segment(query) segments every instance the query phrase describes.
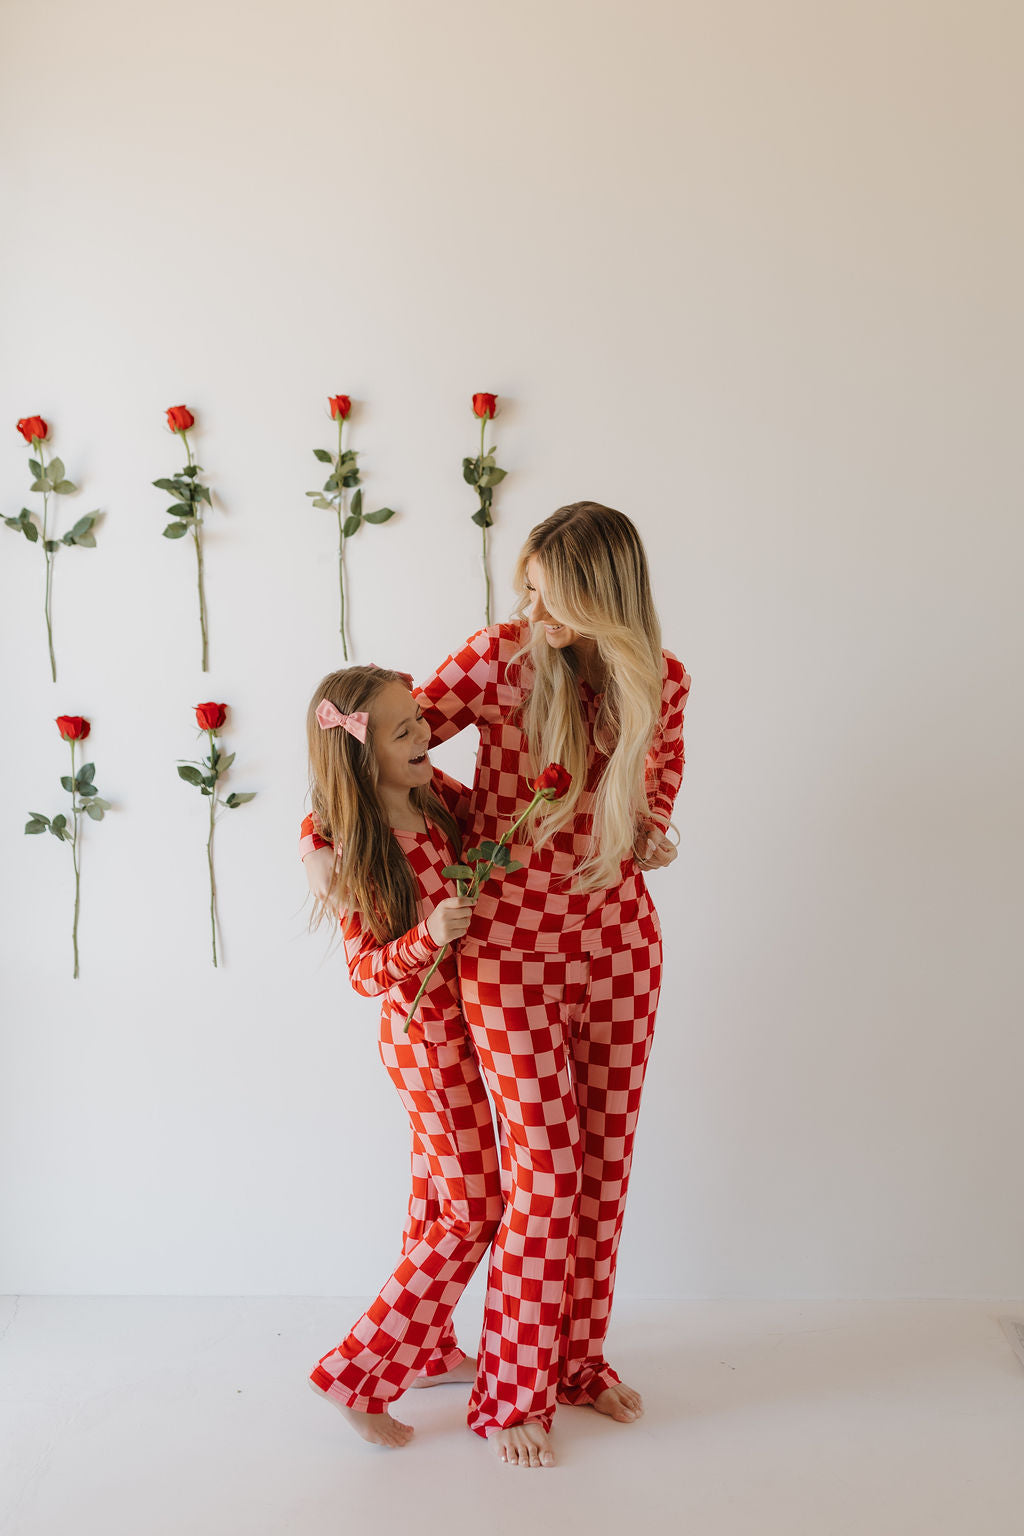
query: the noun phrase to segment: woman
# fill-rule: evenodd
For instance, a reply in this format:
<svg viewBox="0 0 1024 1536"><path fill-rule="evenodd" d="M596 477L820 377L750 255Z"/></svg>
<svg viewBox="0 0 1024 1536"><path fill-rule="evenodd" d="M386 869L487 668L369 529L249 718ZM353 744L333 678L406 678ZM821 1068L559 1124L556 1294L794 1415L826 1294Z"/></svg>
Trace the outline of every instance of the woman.
<svg viewBox="0 0 1024 1536"><path fill-rule="evenodd" d="M493 1442L503 1459L521 1467L553 1464L548 1434L557 1402L586 1405L626 1423L643 1413L639 1393L621 1383L603 1356L635 1129L661 979L661 932L641 871L669 864L677 853L666 835L683 768L682 721L690 679L676 657L662 650L643 546L629 519L594 502L563 507L532 531L520 556L515 579L522 595L518 621L481 630L424 682L417 695L434 743L475 725L481 734L466 835L472 844L497 837L532 799L531 780L546 762L562 762L574 779L568 795L537 810L528 844L511 851L525 867L483 887L458 957L465 1018L498 1115L506 1155L506 1207L492 1250L481 1348L469 1412L470 1427ZM322 894L330 851L306 858L310 885Z"/></svg>

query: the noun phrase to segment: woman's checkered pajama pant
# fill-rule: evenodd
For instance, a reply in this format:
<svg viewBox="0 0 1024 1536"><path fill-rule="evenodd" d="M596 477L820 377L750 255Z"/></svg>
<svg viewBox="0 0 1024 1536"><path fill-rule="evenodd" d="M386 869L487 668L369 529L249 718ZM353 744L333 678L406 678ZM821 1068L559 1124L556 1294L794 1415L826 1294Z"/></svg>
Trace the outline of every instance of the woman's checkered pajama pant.
<svg viewBox="0 0 1024 1536"><path fill-rule="evenodd" d="M548 1428L557 1403L589 1404L618 1377L603 1357L639 1105L660 987L662 950L657 924L651 923L637 946L576 956L517 952L464 943L459 958L464 1011L501 1124L507 1205L492 1250L477 1380L470 1400L469 1425L480 1434L532 1420Z"/></svg>
<svg viewBox="0 0 1024 1536"><path fill-rule="evenodd" d="M440 1374L464 1358L452 1330L451 1313L493 1236L502 1214L500 1175L489 1104L468 1037L447 1044L412 1043L403 1032L404 1017L385 1003L381 1021L380 1054L407 1110L412 1131L412 1189L401 1262L377 1298L341 1344L322 1358L310 1376L314 1384L341 1405L379 1414L421 1374Z"/></svg>

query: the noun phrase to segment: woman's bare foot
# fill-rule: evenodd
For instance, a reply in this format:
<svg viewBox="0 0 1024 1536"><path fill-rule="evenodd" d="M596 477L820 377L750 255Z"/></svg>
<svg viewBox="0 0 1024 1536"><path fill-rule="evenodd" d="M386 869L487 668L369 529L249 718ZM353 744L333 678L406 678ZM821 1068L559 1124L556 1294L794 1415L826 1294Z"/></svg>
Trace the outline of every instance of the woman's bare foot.
<svg viewBox="0 0 1024 1536"><path fill-rule="evenodd" d="M420 1376L409 1385L414 1388L426 1388L442 1384L457 1383L472 1383L476 1377L477 1367L475 1358L466 1357L458 1364L447 1372L431 1376Z"/></svg>
<svg viewBox="0 0 1024 1536"><path fill-rule="evenodd" d="M414 1432L413 1427L394 1419L387 1413L372 1414L341 1405L337 1405L357 1433L367 1442L392 1448L403 1448L412 1437Z"/></svg>
<svg viewBox="0 0 1024 1536"><path fill-rule="evenodd" d="M604 1390L593 1402L593 1407L599 1412L621 1422L633 1422L643 1415L643 1402L639 1393L622 1383L615 1383Z"/></svg>
<svg viewBox="0 0 1024 1536"><path fill-rule="evenodd" d="M497 1450L500 1460L506 1464L524 1467L550 1466L555 1464L555 1458L546 1432L539 1423L527 1423L495 1431L488 1436L489 1443Z"/></svg>

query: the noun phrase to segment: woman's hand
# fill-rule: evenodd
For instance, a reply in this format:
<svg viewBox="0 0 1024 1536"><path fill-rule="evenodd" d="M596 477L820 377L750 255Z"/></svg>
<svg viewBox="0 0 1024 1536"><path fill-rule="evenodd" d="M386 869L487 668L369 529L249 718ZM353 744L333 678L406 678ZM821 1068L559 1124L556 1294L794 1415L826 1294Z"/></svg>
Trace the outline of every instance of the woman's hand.
<svg viewBox="0 0 1024 1536"><path fill-rule="evenodd" d="M656 826L641 829L635 844L635 859L640 868L646 871L665 867L675 860L678 855L678 848Z"/></svg>
<svg viewBox="0 0 1024 1536"><path fill-rule="evenodd" d="M427 930L431 938L438 947L455 942L464 936L469 926L473 911L473 901L467 896L458 896L444 899L433 910L427 920Z"/></svg>
<svg viewBox="0 0 1024 1536"><path fill-rule="evenodd" d="M338 912L337 902L330 899L331 888L333 880L335 856L334 849L329 846L312 851L304 857L303 863L310 891L315 899L334 912Z"/></svg>

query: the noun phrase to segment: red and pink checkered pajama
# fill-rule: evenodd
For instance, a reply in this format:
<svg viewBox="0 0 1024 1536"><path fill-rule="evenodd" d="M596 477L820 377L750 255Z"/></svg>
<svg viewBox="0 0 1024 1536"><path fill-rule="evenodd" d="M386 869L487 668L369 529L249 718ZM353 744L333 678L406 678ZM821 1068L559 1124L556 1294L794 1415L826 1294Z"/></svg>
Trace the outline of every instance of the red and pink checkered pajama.
<svg viewBox="0 0 1024 1536"><path fill-rule="evenodd" d="M652 1039L661 975L661 942L655 921L641 942L624 948L577 955L527 954L464 941L460 947L460 975L466 1019L503 1128L508 1179L507 1204L492 1250L478 1373L470 1403L469 1426L484 1435L495 1428L536 1420L549 1428L556 1402L590 1403L618 1377L603 1358L641 1091Z"/></svg>
<svg viewBox="0 0 1024 1536"><path fill-rule="evenodd" d="M402 1029L424 972L437 953L424 921L392 943L380 946L352 914L342 924L352 984L365 995L383 996L379 1054L408 1112L412 1136L412 1188L400 1262L377 1298L339 1346L323 1357L310 1376L315 1385L342 1405L378 1414L418 1376L443 1373L464 1358L451 1327L452 1311L493 1236L502 1212L500 1176L489 1103L462 1017L452 956L445 958L428 987L408 1035ZM422 913L457 891L440 873L456 856L436 826L423 833L394 832L416 873ZM458 814L461 787L437 773L433 785Z"/></svg>
<svg viewBox="0 0 1024 1536"><path fill-rule="evenodd" d="M525 868L485 885L458 956L463 1008L499 1116L507 1206L492 1251L478 1374L470 1402L469 1423L479 1434L531 1420L549 1426L556 1402L589 1403L618 1378L603 1356L637 1118L661 981L660 927L639 866L627 858L615 886L590 893L572 890L572 872L589 847L594 796L605 760L592 744L600 699L581 681L579 703L591 737L587 784L571 826L542 848L516 844L511 853ZM417 691L435 741L475 724L480 738L467 837L474 843L497 837L532 798L528 745L515 715L528 682L511 662L530 632L526 624L506 624L478 632ZM691 680L676 657L664 651L661 720L646 762L650 822L667 828L683 769L682 717Z"/></svg>

